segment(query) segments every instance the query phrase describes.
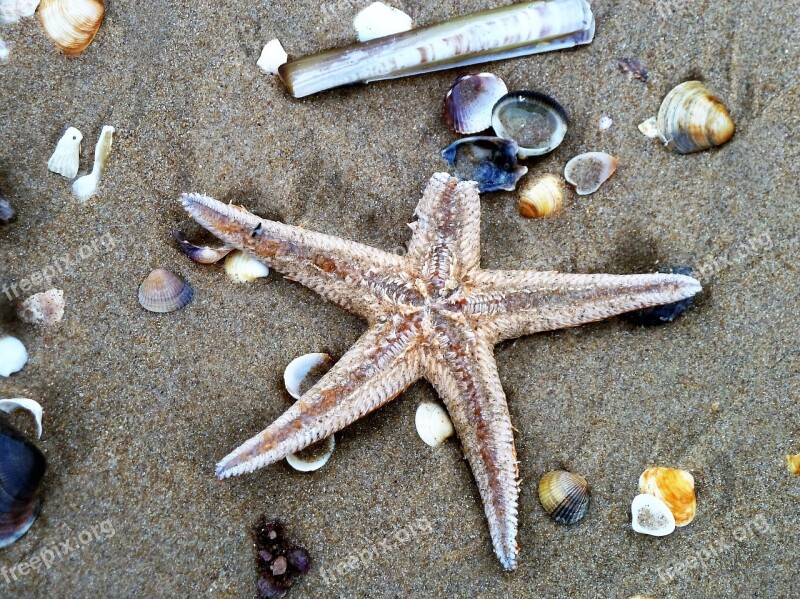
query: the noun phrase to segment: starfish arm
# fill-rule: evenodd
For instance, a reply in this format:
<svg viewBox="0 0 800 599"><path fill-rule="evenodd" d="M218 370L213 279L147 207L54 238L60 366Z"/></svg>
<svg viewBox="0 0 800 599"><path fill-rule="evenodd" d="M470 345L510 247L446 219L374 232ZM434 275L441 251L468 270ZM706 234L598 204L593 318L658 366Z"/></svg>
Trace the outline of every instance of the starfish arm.
<svg viewBox="0 0 800 599"><path fill-rule="evenodd" d="M374 323L379 307L407 293L416 294L402 278L401 272L404 262L401 257L358 243L284 224L259 218L241 207L223 203L201 194L183 194L181 198L183 206L196 221L229 245L249 253L269 266L318 293L330 301Z"/></svg>
<svg viewBox="0 0 800 599"><path fill-rule="evenodd" d="M476 182L461 182L446 173L436 173L430 180L416 211L417 221L412 225L415 231L410 243L408 257L410 265L429 283L429 293L445 297L459 285L463 277L480 265L480 200Z"/></svg>
<svg viewBox="0 0 800 599"><path fill-rule="evenodd" d="M467 323L442 318L434 325L437 342L433 349L437 353L426 375L446 405L470 465L482 499L495 552L506 570L515 570L519 551L516 541L517 529L518 469L511 422L505 396L499 378L491 345L472 331Z"/></svg>
<svg viewBox="0 0 800 599"><path fill-rule="evenodd" d="M464 302L464 309L474 317L495 343L528 334L576 326L647 307L676 302L695 295L701 290L700 282L688 276L671 274L614 275L578 275L549 272L517 271L480 271L474 278L474 287Z"/></svg>
<svg viewBox="0 0 800 599"><path fill-rule="evenodd" d="M356 343L317 384L310 389L288 410L266 429L246 442L218 463L216 474L220 479L250 472L279 460L333 434L393 399L419 378L422 373L419 345L420 334L419 325L414 320L390 321L369 328Z"/></svg>

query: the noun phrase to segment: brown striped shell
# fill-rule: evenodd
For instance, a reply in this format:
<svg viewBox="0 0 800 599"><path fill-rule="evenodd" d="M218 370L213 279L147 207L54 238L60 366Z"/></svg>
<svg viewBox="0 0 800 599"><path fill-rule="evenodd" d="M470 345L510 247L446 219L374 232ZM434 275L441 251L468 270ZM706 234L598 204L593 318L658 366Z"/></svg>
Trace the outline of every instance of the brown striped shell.
<svg viewBox="0 0 800 599"><path fill-rule="evenodd" d="M565 471L553 471L545 474L540 480L538 490L540 502L547 513L556 521L563 524L573 524L582 519L587 510L589 502L589 487L586 479L581 476Z"/></svg>
<svg viewBox="0 0 800 599"><path fill-rule="evenodd" d="M192 288L173 272L163 268L159 268L154 270L147 276L139 287L138 298L142 307L151 312L162 313L171 312L185 307L193 298L194 293Z"/></svg>

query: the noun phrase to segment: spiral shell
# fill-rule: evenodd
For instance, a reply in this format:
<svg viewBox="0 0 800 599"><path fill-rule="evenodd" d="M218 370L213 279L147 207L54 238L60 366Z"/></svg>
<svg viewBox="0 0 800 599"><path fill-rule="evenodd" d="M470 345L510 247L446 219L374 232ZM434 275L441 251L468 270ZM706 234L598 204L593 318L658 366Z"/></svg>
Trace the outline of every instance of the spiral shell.
<svg viewBox="0 0 800 599"><path fill-rule="evenodd" d="M298 357L291 361L285 370L284 375L284 381L286 389L293 398L300 399L304 393L314 385L333 366L334 362L333 358L325 353L309 353Z"/></svg>
<svg viewBox="0 0 800 599"><path fill-rule="evenodd" d="M308 472L317 470L324 466L329 460L335 448L335 441L334 434L309 446L298 452L286 455L286 460L289 465L296 470L304 472Z"/></svg>
<svg viewBox="0 0 800 599"><path fill-rule="evenodd" d="M632 520L632 527L635 532L655 536L665 536L671 534L675 528L675 519L668 506L660 498L647 494L640 494L635 497L631 504Z"/></svg>
<svg viewBox="0 0 800 599"><path fill-rule="evenodd" d="M102 0L42 0L38 13L38 17L46 33L63 53L71 57L78 56L91 44L103 20L104 14L104 5Z"/></svg>
<svg viewBox="0 0 800 599"><path fill-rule="evenodd" d="M144 280L140 286L138 296L140 305L148 311L159 313L167 313L183 308L191 302L194 294L193 289L178 276L167 269L159 268L152 271Z"/></svg>
<svg viewBox="0 0 800 599"><path fill-rule="evenodd" d="M453 435L455 431L447 411L438 404L430 402L424 402L418 406L415 416L415 425L419 436L426 444L432 447L436 447Z"/></svg>
<svg viewBox="0 0 800 599"><path fill-rule="evenodd" d="M540 502L547 513L556 521L563 524L574 524L583 518L589 505L589 487L587 481L581 476L565 471L552 471L543 475L539 482L538 491Z"/></svg>
<svg viewBox="0 0 800 599"><path fill-rule="evenodd" d="M498 100L507 94L508 90L506 85L501 79L490 73L476 73L460 76L447 93L444 102L444 115L448 126L458 133L472 135L487 130L492 124L492 115L493 109Z"/></svg>
<svg viewBox="0 0 800 599"><path fill-rule="evenodd" d="M269 268L263 263L257 260L251 256L239 250L235 250L226 256L225 265L226 272L236 283L248 283L260 278L265 277L269 275Z"/></svg>
<svg viewBox="0 0 800 599"><path fill-rule="evenodd" d="M617 157L601 152L588 152L572 158L567 164L564 171L564 177L568 183L574 186L578 195L588 195L598 190L603 183L611 177L616 170L619 163Z"/></svg>
<svg viewBox="0 0 800 599"><path fill-rule="evenodd" d="M552 174L547 174L538 179L531 181L526 180L520 189L518 208L521 215L527 218L539 218L551 215L561 208L564 198L564 183L559 176Z"/></svg>
<svg viewBox="0 0 800 599"><path fill-rule="evenodd" d="M694 488L694 479L690 472L678 469L659 467L653 467L644 471L639 480L639 493L651 495L663 501L668 507L674 517L675 525L679 527L687 525L694 519L696 510L696 500Z"/></svg>

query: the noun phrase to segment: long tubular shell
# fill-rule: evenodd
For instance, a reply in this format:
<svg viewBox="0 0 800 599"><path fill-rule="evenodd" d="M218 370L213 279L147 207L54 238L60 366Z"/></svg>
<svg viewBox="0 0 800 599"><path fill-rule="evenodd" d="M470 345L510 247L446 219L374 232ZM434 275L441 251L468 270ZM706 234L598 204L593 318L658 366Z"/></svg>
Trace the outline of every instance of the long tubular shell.
<svg viewBox="0 0 800 599"><path fill-rule="evenodd" d="M291 61L279 67L279 75L292 95L299 98L344 85L402 77L561 49L592 42L595 24L591 8L586 0L537 0L498 8L451 19L440 23L350 46L331 50Z"/></svg>

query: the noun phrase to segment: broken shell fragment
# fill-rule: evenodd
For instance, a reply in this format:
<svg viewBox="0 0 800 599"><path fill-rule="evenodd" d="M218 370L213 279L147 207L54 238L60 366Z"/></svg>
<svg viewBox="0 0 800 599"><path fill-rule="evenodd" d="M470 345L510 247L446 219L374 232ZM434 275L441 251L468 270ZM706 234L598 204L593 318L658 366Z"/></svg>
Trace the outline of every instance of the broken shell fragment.
<svg viewBox="0 0 800 599"><path fill-rule="evenodd" d="M693 476L687 471L673 468L653 467L644 471L639 480L639 493L651 495L661 500L667 505L674 517L675 525L679 527L687 525L694 519L696 510L696 501Z"/></svg>
<svg viewBox="0 0 800 599"><path fill-rule="evenodd" d="M46 33L63 53L71 57L78 56L91 44L103 20L104 12L104 5L102 0L42 0L38 13L38 17Z"/></svg>
<svg viewBox="0 0 800 599"><path fill-rule="evenodd" d="M578 195L588 195L598 190L603 183L611 177L618 167L618 158L602 152L588 152L572 158L567 164L564 171L564 177L568 183L574 186Z"/></svg>
<svg viewBox="0 0 800 599"><path fill-rule="evenodd" d="M12 205L4 198L0 195L0 225L6 225L16 220L16 212Z"/></svg>
<svg viewBox="0 0 800 599"><path fill-rule="evenodd" d="M291 361L285 370L284 375L285 388L293 398L299 399L323 376L327 373L334 364L334 360L327 353L309 353L298 357Z"/></svg>
<svg viewBox="0 0 800 599"><path fill-rule="evenodd" d="M260 278L269 276L269 269L266 265L240 250L236 250L227 255L225 262L225 269L227 274L237 283L248 283Z"/></svg>
<svg viewBox="0 0 800 599"><path fill-rule="evenodd" d="M156 268L144 279L139 288L138 297L140 305L148 311L159 313L168 313L182 308L190 303L194 295L193 289L177 275L165 268Z"/></svg>
<svg viewBox="0 0 800 599"><path fill-rule="evenodd" d="M57 289L49 289L51 290L36 294L28 298L21 303L18 308L17 313L21 321L29 324L40 325L51 325L60 322L64 315L65 306L63 290Z"/></svg>
<svg viewBox="0 0 800 599"><path fill-rule="evenodd" d="M28 353L21 341L16 338L10 336L0 337L0 376L7 377L14 373L19 371L24 367L28 360Z"/></svg>
<svg viewBox="0 0 800 599"><path fill-rule="evenodd" d="M665 536L671 534L675 528L675 520L673 515L668 506L660 499L652 495L646 494L640 494L635 497L631 505L632 517L632 527L635 532L655 536Z"/></svg>
<svg viewBox="0 0 800 599"><path fill-rule="evenodd" d="M177 230L173 230L173 236L176 240L180 248L192 261L202 264L212 264L217 262L226 257L234 249L231 247L223 246L218 248L214 248L209 246L200 246L193 244L187 240L185 234Z"/></svg>
<svg viewBox="0 0 800 599"><path fill-rule="evenodd" d="M528 168L517 163L518 145L513 141L495 137L478 136L464 138L456 141L442 152L444 159L455 168L455 176L460 180L477 182L479 191L484 192L499 190L513 191L519 179L527 173Z"/></svg>
<svg viewBox="0 0 800 599"><path fill-rule="evenodd" d="M41 438L42 432L42 425L43 409L41 405L34 400L23 398L14 398L10 399L0 399L0 410L9 414L18 409L24 410L30 413L33 417L35 421L37 429L37 438Z"/></svg>
<svg viewBox="0 0 800 599"><path fill-rule="evenodd" d="M800 453L795 455L786 455L785 458L788 472L795 475L800 475Z"/></svg>
<svg viewBox="0 0 800 599"><path fill-rule="evenodd" d="M318 470L328 462L335 448L335 435L331 435L315 443L298 452L286 455L286 460L289 465L296 470L303 472L308 472Z"/></svg>
<svg viewBox="0 0 800 599"><path fill-rule="evenodd" d="M359 12L353 20L353 25L356 31L358 40L364 42L383 37L407 31L412 28L412 18L401 10L387 5L381 2L374 2Z"/></svg>
<svg viewBox="0 0 800 599"><path fill-rule="evenodd" d="M492 109L492 127L496 135L505 139L513 140L519 145L518 156L522 158L547 154L557 148L565 137L568 125L566 112L555 100L544 94L532 91L513 91L501 98Z"/></svg>
<svg viewBox="0 0 800 599"><path fill-rule="evenodd" d="M518 208L521 215L527 218L540 218L552 215L562 207L565 188L562 178L553 174L547 174L538 179L524 182L520 190Z"/></svg>
<svg viewBox="0 0 800 599"><path fill-rule="evenodd" d="M613 119L608 116L602 116L598 121L598 129L601 131L607 131L612 127L613 123Z"/></svg>
<svg viewBox="0 0 800 599"><path fill-rule="evenodd" d="M448 438L454 435L455 431L452 423L447 412L443 407L436 403L430 402L423 402L418 406L415 416L415 425L419 436L428 446L435 447L442 443Z"/></svg>
<svg viewBox="0 0 800 599"><path fill-rule="evenodd" d="M257 62L257 65L263 72L277 76L279 67L287 62L288 56L279 40L273 39L266 44L263 48L260 56Z"/></svg>
<svg viewBox="0 0 800 599"><path fill-rule="evenodd" d="M565 471L554 471L544 474L539 482L538 491L540 502L547 513L556 521L563 524L573 524L582 519L586 512L589 504L589 489L587 481L581 476Z"/></svg>
<svg viewBox="0 0 800 599"><path fill-rule="evenodd" d="M460 76L447 93L444 102L444 115L448 126L458 133L470 135L484 131L492 126L492 112L495 105L508 91L506 85L501 79L490 73L477 73Z"/></svg>
<svg viewBox="0 0 800 599"><path fill-rule="evenodd" d="M41 0L0 0L0 23L10 23L15 22L21 19L33 16Z"/></svg>
<svg viewBox="0 0 800 599"><path fill-rule="evenodd" d="M79 168L80 147L83 136L81 132L74 127L69 127L59 141L55 150L48 162L48 170L73 180L76 176Z"/></svg>
<svg viewBox="0 0 800 599"><path fill-rule="evenodd" d="M95 148L94 163L92 172L75 180L72 186L73 192L83 201L87 200L92 196L96 194L100 179L106 168L112 145L113 135L115 128L111 126L104 126L101 133Z"/></svg>

